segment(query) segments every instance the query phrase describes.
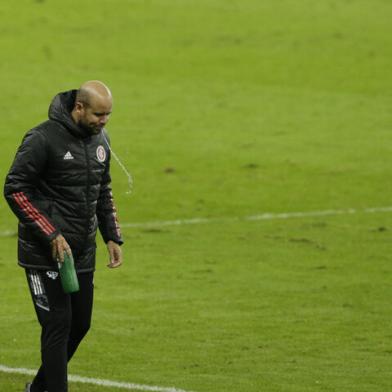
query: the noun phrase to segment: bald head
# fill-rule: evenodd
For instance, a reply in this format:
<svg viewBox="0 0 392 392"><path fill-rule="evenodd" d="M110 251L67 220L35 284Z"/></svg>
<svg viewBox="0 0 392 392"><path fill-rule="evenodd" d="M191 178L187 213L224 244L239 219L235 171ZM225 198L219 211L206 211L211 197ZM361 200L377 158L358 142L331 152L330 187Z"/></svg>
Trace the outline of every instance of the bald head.
<svg viewBox="0 0 392 392"><path fill-rule="evenodd" d="M88 129L91 133L99 133L106 124L112 111L112 107L113 101L110 89L103 83L100 81L94 80L83 83L77 92L74 107L71 114L75 122L83 127Z"/></svg>
<svg viewBox="0 0 392 392"><path fill-rule="evenodd" d="M77 93L76 100L85 104L89 104L93 101L100 100L108 100L112 101L112 95L110 90L103 82L96 80L88 81L82 84L79 89Z"/></svg>

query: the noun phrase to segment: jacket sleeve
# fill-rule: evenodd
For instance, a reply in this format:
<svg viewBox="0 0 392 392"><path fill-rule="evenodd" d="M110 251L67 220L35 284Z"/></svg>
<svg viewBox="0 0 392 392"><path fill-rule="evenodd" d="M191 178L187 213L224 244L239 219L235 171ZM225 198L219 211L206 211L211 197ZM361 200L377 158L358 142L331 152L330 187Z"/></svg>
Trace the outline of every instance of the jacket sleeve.
<svg viewBox="0 0 392 392"><path fill-rule="evenodd" d="M99 228L104 241L106 244L110 239L120 245L123 245L120 228L117 216L117 211L114 203L111 186L110 167L110 151L108 151L108 158L106 167L101 182L100 194L97 203L97 215Z"/></svg>
<svg viewBox="0 0 392 392"><path fill-rule="evenodd" d="M59 234L50 218L44 210L39 207L45 205L45 200L38 196L39 192L37 186L46 164L47 156L46 142L44 136L38 131L33 129L26 134L17 152L13 163L5 180L4 195L12 210L18 218L20 222L28 228L40 239L49 242Z"/></svg>

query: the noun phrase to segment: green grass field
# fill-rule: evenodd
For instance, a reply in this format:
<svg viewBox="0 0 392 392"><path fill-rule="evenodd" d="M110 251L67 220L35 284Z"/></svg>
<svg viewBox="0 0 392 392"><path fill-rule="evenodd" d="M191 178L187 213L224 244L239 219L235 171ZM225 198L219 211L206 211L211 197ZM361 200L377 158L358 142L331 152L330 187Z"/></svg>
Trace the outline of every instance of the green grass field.
<svg viewBox="0 0 392 392"><path fill-rule="evenodd" d="M392 75L392 3L384 0L96 0L76 1L22 0L0 4L1 99L0 174L4 179L24 132L45 119L49 102L56 92L78 87L84 80L101 79L112 88L116 103L109 127L113 148L134 176L133 194L127 195L127 179L115 161L112 166L113 185L121 222L125 224L208 218L206 223L124 227L124 266L112 272L105 267L107 254L100 238L93 327L70 365L70 373L81 376L197 392L367 392L392 390L391 249L392 211L365 213L366 208L392 206ZM16 266L16 237L4 232L16 230L16 220L3 199L0 203L0 247L0 366L34 369L39 365L39 331L22 269ZM268 212L272 214L351 209L358 212L252 221L243 218ZM0 373L0 392L20 392L31 376ZM88 384L70 383L70 392L114 392L120 389Z"/></svg>

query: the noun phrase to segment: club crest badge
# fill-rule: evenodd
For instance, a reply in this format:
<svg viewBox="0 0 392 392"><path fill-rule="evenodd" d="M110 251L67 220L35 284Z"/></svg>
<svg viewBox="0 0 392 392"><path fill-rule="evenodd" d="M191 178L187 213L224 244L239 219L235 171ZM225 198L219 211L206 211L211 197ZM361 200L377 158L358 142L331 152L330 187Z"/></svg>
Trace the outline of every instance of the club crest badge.
<svg viewBox="0 0 392 392"><path fill-rule="evenodd" d="M97 158L99 162L104 162L106 158L106 152L103 146L101 145L100 144L97 148L96 152Z"/></svg>
<svg viewBox="0 0 392 392"><path fill-rule="evenodd" d="M58 276L58 272L54 271L47 271L46 273L49 278L53 280L55 280Z"/></svg>

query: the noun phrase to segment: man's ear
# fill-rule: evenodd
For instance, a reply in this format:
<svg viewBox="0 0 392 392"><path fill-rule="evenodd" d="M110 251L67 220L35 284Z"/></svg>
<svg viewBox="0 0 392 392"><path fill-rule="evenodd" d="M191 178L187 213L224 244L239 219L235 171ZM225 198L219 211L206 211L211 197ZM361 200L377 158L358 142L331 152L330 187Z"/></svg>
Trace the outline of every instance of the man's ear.
<svg viewBox="0 0 392 392"><path fill-rule="evenodd" d="M75 102L74 110L78 112L79 112L84 109L84 104L82 102L78 101Z"/></svg>

